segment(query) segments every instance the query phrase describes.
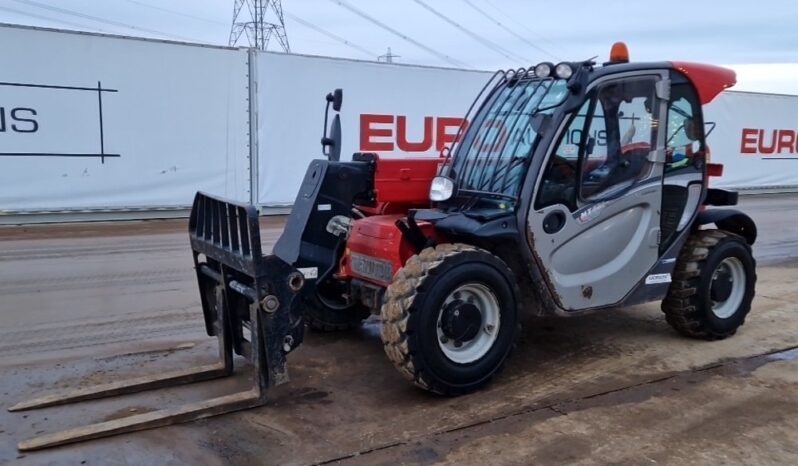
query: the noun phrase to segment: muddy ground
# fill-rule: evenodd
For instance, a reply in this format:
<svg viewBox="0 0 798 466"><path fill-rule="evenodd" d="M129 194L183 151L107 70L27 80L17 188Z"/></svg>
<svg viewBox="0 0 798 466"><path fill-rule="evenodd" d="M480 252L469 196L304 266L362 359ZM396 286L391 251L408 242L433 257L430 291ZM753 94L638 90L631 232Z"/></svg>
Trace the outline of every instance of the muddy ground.
<svg viewBox="0 0 798 466"><path fill-rule="evenodd" d="M681 338L669 328L655 303L567 319L525 320L521 343L502 374L485 390L461 398L441 398L409 386L382 353L377 322L369 322L360 329L336 335L309 333L303 346L289 357L292 382L274 390L269 406L190 423L25 454L16 451L18 440L94 421L105 420L228 393L249 386L246 366L232 379L21 413L0 412L0 464L349 464L798 464L798 223L798 196L755 196L743 198L742 208L754 216L761 228L755 253L760 265L756 299L749 319L734 338L712 343ZM214 361L216 341L205 337L183 220L0 228L0 404L4 406L37 394ZM281 229L279 219L264 220L264 241L271 246Z"/></svg>

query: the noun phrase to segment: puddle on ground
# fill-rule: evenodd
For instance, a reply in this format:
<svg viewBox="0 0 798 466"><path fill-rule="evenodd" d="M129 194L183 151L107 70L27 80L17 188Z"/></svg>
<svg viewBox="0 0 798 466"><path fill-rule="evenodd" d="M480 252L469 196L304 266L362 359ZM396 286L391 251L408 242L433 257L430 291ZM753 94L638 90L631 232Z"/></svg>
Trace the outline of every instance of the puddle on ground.
<svg viewBox="0 0 798 466"><path fill-rule="evenodd" d="M768 362L779 361L790 361L798 359L798 347L792 349L781 351L764 356L764 358L768 359Z"/></svg>

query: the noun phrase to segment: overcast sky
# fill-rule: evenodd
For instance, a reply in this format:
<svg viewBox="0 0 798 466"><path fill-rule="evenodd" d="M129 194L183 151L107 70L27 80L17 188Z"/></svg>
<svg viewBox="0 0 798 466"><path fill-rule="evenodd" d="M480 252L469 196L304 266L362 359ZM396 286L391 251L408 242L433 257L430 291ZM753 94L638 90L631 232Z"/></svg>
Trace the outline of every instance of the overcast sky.
<svg viewBox="0 0 798 466"><path fill-rule="evenodd" d="M374 60L390 47L400 63L491 69L524 66L544 60L577 60L597 56L604 61L614 40L626 41L633 60L687 60L730 65L753 64L758 66L739 66L740 89L790 93L798 93L798 0L725 0L719 1L685 0L654 1L588 0L552 1L524 0L283 0L286 28L292 52ZM234 0L0 0L0 22L163 38L227 45ZM352 11L352 7L409 39L405 40ZM279 50L278 42L272 41L270 49Z"/></svg>

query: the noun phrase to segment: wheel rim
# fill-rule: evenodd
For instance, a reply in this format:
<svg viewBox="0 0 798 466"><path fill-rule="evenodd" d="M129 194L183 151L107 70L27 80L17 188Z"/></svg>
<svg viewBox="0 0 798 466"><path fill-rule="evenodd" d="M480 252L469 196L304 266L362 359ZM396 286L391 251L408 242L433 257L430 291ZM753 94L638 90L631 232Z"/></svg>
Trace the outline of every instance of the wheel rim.
<svg viewBox="0 0 798 466"><path fill-rule="evenodd" d="M718 266L713 273L710 289L710 297L712 304L712 311L715 316L721 319L725 319L730 317L736 313L744 298L746 281L745 269L741 261L735 257L726 257Z"/></svg>
<svg viewBox="0 0 798 466"><path fill-rule="evenodd" d="M492 291L486 286L480 283L466 283L454 290L444 301L439 311L437 321L437 334L439 347L447 358L456 363L463 364L471 363L480 359L492 348L497 339L500 325L500 308L498 300ZM478 311L479 326L475 331L473 337L468 330L464 334L470 338L459 341L453 337L450 327L458 325L452 323L450 318L458 314L455 319L464 314L470 314L473 322L475 316L473 308Z"/></svg>

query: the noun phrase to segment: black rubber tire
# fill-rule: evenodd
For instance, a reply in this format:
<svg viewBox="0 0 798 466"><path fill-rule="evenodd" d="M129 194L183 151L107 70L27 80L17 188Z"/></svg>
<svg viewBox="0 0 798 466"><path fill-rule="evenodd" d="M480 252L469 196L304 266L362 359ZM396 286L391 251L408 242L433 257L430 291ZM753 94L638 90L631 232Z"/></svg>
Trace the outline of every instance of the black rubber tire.
<svg viewBox="0 0 798 466"><path fill-rule="evenodd" d="M305 307L304 318L309 328L316 331L323 332L333 332L346 330L360 326L363 320L369 317L371 313L367 307L359 303L355 303L350 305L332 305L327 303L336 299L334 298L323 299L316 292L312 295L305 299Z"/></svg>
<svg viewBox="0 0 798 466"><path fill-rule="evenodd" d="M742 237L725 230L699 230L689 238L683 247L675 268L672 282L667 295L662 304L662 309L669 324L680 333L690 337L708 340L718 340L733 335L744 322L750 310L755 291L756 274L755 263L750 247ZM726 318L719 318L713 313L710 295L710 287L714 272L720 263L727 257L736 257L742 264L746 276L745 289L741 303L733 314Z"/></svg>
<svg viewBox="0 0 798 466"><path fill-rule="evenodd" d="M515 344L519 333L519 292L513 273L502 260L487 251L468 245L455 243L438 245L410 258L387 289L381 311L382 322L381 335L385 352L398 370L409 380L424 389L444 395L459 395L473 391L487 384L500 370ZM500 324L497 339L485 355L472 363L460 364L452 361L445 356L438 343L437 320L440 307L448 295L461 284L474 281L487 286L497 299L500 307Z"/></svg>

